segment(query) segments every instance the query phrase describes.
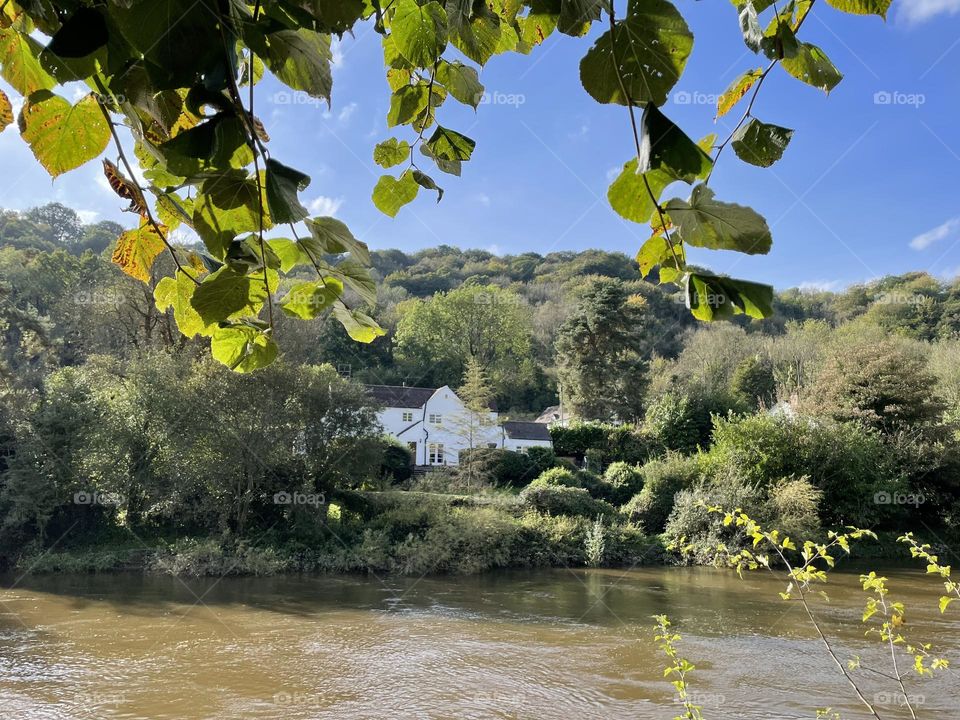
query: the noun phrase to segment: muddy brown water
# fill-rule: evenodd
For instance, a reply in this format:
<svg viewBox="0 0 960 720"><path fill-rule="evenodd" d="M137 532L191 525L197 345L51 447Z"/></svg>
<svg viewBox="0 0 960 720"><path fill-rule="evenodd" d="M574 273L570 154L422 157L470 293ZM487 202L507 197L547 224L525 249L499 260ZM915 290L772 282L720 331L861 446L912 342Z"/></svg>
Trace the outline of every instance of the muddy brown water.
<svg viewBox="0 0 960 720"><path fill-rule="evenodd" d="M730 572L708 568L648 568L631 570L572 570L504 571L469 577L384 578L357 576L191 579L123 574L6 577L0 585L0 718L51 720L98 718L197 720L233 718L311 720L321 718L525 718L536 719L627 718L669 720L681 712L663 675L664 660L652 640L652 614L667 613L682 636L681 653L697 666L689 681L706 720L815 718L815 708L831 706L846 719L866 718L797 606L779 600L780 583L756 573L741 580ZM936 607L940 586L921 571L885 571L893 597L907 603L907 631L917 639L931 641L960 667L960 603L941 615ZM865 663L888 672L890 659L876 640L864 637L860 620L864 599L855 573L836 573L830 583L830 603L817 602L817 612L845 658L859 654ZM908 679L907 690L921 717L960 720L960 676L953 669L926 680ZM859 674L882 718L909 718L900 693L881 677Z"/></svg>

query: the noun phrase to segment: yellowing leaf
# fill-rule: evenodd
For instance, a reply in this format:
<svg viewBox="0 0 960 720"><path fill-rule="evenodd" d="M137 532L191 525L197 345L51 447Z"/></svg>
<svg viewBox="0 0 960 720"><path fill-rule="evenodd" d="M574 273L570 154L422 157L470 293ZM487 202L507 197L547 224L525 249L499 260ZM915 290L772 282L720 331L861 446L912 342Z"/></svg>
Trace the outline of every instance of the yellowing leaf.
<svg viewBox="0 0 960 720"><path fill-rule="evenodd" d="M12 105L7 95L0 89L0 131L3 130L13 122Z"/></svg>
<svg viewBox="0 0 960 720"><path fill-rule="evenodd" d="M109 128L93 94L88 95L75 105L44 89L28 96L19 119L21 134L31 148L36 158L52 177L56 177L95 158L103 152L111 138Z"/></svg>
<svg viewBox="0 0 960 720"><path fill-rule="evenodd" d="M112 259L125 273L146 283L150 281L150 270L156 258L165 248L165 243L152 225L146 223L141 225L138 229L125 232L119 237ZM165 232L165 228L160 226L161 231Z"/></svg>
<svg viewBox="0 0 960 720"><path fill-rule="evenodd" d="M716 119L718 119L728 113L743 97L754 85L759 79L763 73L762 69L758 68L757 69L748 71L736 79L724 93L718 98Z"/></svg>
<svg viewBox="0 0 960 720"><path fill-rule="evenodd" d="M42 67L38 59L42 46L32 37L13 28L0 29L0 75L24 97L39 90L48 90L54 87L56 82Z"/></svg>

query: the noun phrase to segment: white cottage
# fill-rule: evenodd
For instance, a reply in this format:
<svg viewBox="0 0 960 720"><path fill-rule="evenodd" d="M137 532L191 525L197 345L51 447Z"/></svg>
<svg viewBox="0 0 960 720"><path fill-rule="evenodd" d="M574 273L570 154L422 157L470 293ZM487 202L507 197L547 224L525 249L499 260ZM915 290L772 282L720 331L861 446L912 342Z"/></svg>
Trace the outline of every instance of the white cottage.
<svg viewBox="0 0 960 720"><path fill-rule="evenodd" d="M378 418L384 432L406 444L413 454L415 465L456 465L463 450L482 447L499 448L522 452L531 447L552 447L552 441L547 426L540 423L515 421L500 421L495 407L479 418L469 411L454 391L448 386L437 388L423 388L402 386L368 385L367 390L381 408Z"/></svg>

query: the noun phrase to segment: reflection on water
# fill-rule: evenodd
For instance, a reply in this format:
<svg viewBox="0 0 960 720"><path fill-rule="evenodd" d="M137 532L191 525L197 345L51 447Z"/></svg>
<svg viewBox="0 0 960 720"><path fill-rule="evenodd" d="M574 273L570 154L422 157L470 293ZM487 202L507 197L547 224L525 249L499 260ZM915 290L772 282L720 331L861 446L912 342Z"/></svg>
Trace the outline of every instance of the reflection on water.
<svg viewBox="0 0 960 720"><path fill-rule="evenodd" d="M669 720L679 712L651 637L652 614L667 613L683 636L682 653L698 666L690 681L708 720L813 718L815 707L832 706L847 718L867 717L853 702L814 634L803 625L802 608L778 600L779 585L758 574L741 581L733 574L712 569L656 568L627 571L600 570L505 572L462 578L291 577L188 580L130 574L9 578L0 590L0 717L52 720L107 718L192 720L220 718L434 718L438 719L489 718L628 718ZM888 572L892 594L908 603L908 626L918 639L932 639L956 661L960 655L960 612L937 613L938 584L920 572ZM831 582L831 604L820 603L820 613L847 656L859 654L879 668L888 661L873 640L864 639L859 621L864 599L853 575L837 575ZM960 719L958 676L952 671L913 686L925 716L939 720ZM864 678L884 718L908 718L892 693Z"/></svg>

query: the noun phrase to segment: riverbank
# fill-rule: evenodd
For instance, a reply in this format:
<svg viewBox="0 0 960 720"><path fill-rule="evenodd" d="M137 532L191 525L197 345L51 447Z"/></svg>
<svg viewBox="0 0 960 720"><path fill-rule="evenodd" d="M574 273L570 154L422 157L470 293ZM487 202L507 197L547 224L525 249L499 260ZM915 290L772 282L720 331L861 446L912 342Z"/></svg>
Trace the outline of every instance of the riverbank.
<svg viewBox="0 0 960 720"><path fill-rule="evenodd" d="M666 548L672 537L646 534L622 512L593 518L535 511L525 507L513 494L465 495L393 491L340 493L325 509L326 527L299 534L273 529L254 537L194 535L167 536L120 528L109 535L88 536L67 533L56 545L46 548L27 548L9 563L19 572L36 574L122 571L183 576L264 576L303 573L345 573L366 572L405 575L442 574L473 574L501 568L572 568L592 566L614 568L681 564L681 558ZM856 558L893 563L909 559L906 549L895 541L895 533L884 533L878 540L860 543L855 549Z"/></svg>

